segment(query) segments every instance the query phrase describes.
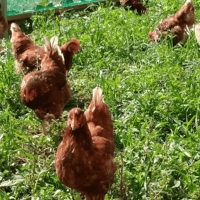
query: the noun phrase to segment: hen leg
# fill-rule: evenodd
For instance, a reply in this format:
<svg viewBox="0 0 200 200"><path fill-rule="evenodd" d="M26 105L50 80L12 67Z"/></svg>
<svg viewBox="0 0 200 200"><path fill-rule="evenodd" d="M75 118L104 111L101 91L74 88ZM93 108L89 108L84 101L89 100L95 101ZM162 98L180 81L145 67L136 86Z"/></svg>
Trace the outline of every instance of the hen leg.
<svg viewBox="0 0 200 200"><path fill-rule="evenodd" d="M47 134L47 128L46 128L49 124L49 122L53 119L55 119L55 116L52 114L47 113L45 116L43 121L42 122L43 134Z"/></svg>
<svg viewBox="0 0 200 200"><path fill-rule="evenodd" d="M42 124L43 134L45 134L46 136L47 132L46 125L46 121L44 120L43 119Z"/></svg>

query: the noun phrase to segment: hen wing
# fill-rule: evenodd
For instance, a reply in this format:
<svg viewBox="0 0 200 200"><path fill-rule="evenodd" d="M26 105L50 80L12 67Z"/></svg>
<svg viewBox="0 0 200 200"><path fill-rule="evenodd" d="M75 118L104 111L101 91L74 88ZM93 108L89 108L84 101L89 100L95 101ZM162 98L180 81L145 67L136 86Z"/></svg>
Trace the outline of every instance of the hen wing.
<svg viewBox="0 0 200 200"><path fill-rule="evenodd" d="M39 71L37 72L32 72L26 75L23 79L21 85L21 98L23 103L28 107L34 110L39 109L44 110L44 112L47 112L51 110L56 110L58 105L62 104L62 108L66 102L69 98L70 94L70 90L68 85L67 84L65 76L62 73L54 71ZM49 112L50 113L54 111Z"/></svg>

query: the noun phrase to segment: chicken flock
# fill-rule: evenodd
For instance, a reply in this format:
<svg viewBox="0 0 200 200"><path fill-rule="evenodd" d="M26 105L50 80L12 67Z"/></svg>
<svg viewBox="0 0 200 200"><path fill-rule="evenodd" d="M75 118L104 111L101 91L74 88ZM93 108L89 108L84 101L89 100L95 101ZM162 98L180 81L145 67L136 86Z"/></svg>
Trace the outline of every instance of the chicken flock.
<svg viewBox="0 0 200 200"><path fill-rule="evenodd" d="M79 108L74 108L69 111L67 120L67 124L61 142L58 147L55 157L55 167L58 177L63 184L78 191L88 200L103 200L108 190L110 185L113 181L117 166L114 160L114 156L115 144L113 136L114 132L111 114L108 106L103 99L103 91L99 86L93 89L91 101L87 109L84 111ZM58 119L62 114L64 108L71 96L72 91L67 79L68 72L72 67L73 56L79 52L81 45L78 39L74 38L60 46L58 37L54 36L49 39L44 36L44 46L39 46L27 35L23 33L18 24L14 22L10 24L12 50L15 60L14 64L17 73L21 73L22 77L20 89L21 100L25 106L33 110L36 116L42 121L43 127L43 133L47 133L44 122L53 119ZM186 42L188 37L188 30L193 28L195 22L194 7L192 0L187 0L179 10L174 14L160 21L154 31L149 31L148 35L151 42L156 42L167 36L172 39L173 45ZM140 0L120 0L121 5L136 11L141 14L149 10L145 7ZM0 12L0 37L2 38L7 28L8 30L8 24ZM197 41L200 45L200 24L196 24L194 29Z"/></svg>
<svg viewBox="0 0 200 200"><path fill-rule="evenodd" d="M191 0L187 0L183 6L173 15L166 18L160 21L156 27L156 30L154 31L150 31L149 34L148 34L151 41L157 41L164 37L165 36L169 36L169 38L171 34L173 45L175 45L180 42L184 44L187 40L188 36L187 30L192 28L194 24L195 20L194 11L194 6L192 1Z"/></svg>

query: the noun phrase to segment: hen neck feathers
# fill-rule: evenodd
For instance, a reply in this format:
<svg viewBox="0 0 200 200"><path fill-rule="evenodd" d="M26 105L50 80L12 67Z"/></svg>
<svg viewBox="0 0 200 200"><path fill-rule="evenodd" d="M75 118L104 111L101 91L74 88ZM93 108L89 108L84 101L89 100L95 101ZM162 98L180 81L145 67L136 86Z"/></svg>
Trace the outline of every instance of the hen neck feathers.
<svg viewBox="0 0 200 200"><path fill-rule="evenodd" d="M77 146L81 146L87 150L92 150L93 145L92 142L91 134L90 132L87 124L84 124L84 125L77 129L73 131L72 130L69 126L66 129L65 133L63 137L64 142L65 141L69 140L69 138L71 138L73 143L79 145Z"/></svg>

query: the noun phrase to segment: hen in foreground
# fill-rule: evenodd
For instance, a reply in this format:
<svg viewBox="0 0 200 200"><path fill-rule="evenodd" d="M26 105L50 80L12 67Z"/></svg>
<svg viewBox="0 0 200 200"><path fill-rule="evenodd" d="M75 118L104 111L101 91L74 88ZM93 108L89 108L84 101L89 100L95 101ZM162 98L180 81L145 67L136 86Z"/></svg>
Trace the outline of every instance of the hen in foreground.
<svg viewBox="0 0 200 200"><path fill-rule="evenodd" d="M19 72L24 72L26 75L26 73L34 70L35 69L40 68L40 64L43 57L44 57L45 51L44 53L44 48L37 45L36 45L30 37L22 32L19 26L15 23L11 23L10 29L11 31L11 36L12 50L16 60L15 61L15 67L18 73Z"/></svg>
<svg viewBox="0 0 200 200"><path fill-rule="evenodd" d="M21 85L21 99L23 103L34 111L37 117L41 120L45 121L52 119L56 119L60 117L62 113L64 107L71 96L71 92L70 87L67 83L66 78L66 71L64 63L64 58L58 46L58 37L54 37L49 41L45 38L45 55L41 63L41 71L34 71L29 73L23 77ZM43 133L46 133L45 128Z"/></svg>
<svg viewBox="0 0 200 200"><path fill-rule="evenodd" d="M130 10L138 10L136 11L140 14L143 13L147 11L147 8L142 4L141 0L120 0L120 4L125 7L129 6L130 8Z"/></svg>
<svg viewBox="0 0 200 200"><path fill-rule="evenodd" d="M193 25L195 20L194 12L194 8L192 0L187 0L184 5L180 8L178 12L177 12L173 15L165 19L161 20L157 26L155 31L150 31L148 34L151 41L157 41L167 35L170 35L171 32L173 39L173 45L175 45L180 42L185 43L187 40L188 36L187 31L187 27L188 29L192 28Z"/></svg>
<svg viewBox="0 0 200 200"><path fill-rule="evenodd" d="M88 109L84 112L78 108L73 108L69 113L67 122L67 126L64 132L63 139L57 150L55 161L56 172L61 182L67 186L76 190L86 197L86 200L104 200L104 197L109 188L109 184L113 181L115 172L117 167L114 161L114 151L115 145L113 137L113 126L111 116L107 105L103 102L102 89L97 87L93 91L93 97Z"/></svg>

